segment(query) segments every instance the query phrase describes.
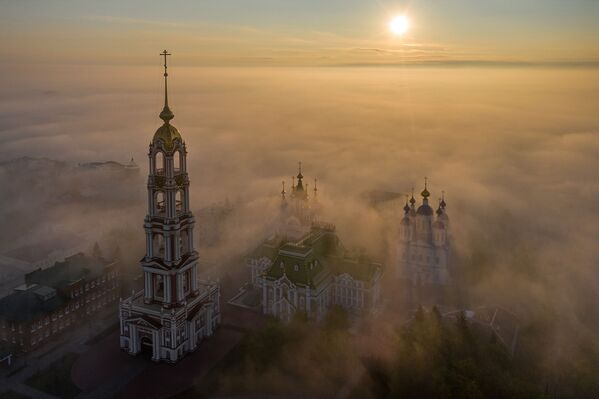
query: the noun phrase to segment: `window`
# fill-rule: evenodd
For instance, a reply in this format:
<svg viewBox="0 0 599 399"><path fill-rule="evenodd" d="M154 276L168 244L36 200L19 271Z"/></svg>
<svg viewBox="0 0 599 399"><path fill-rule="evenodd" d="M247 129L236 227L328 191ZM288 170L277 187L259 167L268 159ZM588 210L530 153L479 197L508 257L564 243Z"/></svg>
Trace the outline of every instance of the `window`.
<svg viewBox="0 0 599 399"><path fill-rule="evenodd" d="M165 253L164 242L164 238L162 234L155 234L153 237L153 256L156 257L164 257Z"/></svg>
<svg viewBox="0 0 599 399"><path fill-rule="evenodd" d="M154 297L158 299L164 299L164 279L162 275L153 275L154 281L154 285L153 283L154 289Z"/></svg>
<svg viewBox="0 0 599 399"><path fill-rule="evenodd" d="M181 152L179 151L175 151L175 152L173 155L173 163L175 172L179 172L182 168L182 162L181 164L182 159Z"/></svg>
<svg viewBox="0 0 599 399"><path fill-rule="evenodd" d="M190 287L190 283L189 285L190 279L190 269L182 274L181 281L182 279L182 285L183 291L185 294L189 293Z"/></svg>
<svg viewBox="0 0 599 399"><path fill-rule="evenodd" d="M164 155L161 151L157 152L154 159L155 161L155 166L156 174L164 174L164 166L165 168L164 159Z"/></svg>
<svg viewBox="0 0 599 399"><path fill-rule="evenodd" d="M179 212L183 211L183 198L184 194L182 190L178 190L176 193L175 198L176 211Z"/></svg>
<svg viewBox="0 0 599 399"><path fill-rule="evenodd" d="M164 192L158 190L155 194L155 212L159 214L165 212L165 196Z"/></svg>

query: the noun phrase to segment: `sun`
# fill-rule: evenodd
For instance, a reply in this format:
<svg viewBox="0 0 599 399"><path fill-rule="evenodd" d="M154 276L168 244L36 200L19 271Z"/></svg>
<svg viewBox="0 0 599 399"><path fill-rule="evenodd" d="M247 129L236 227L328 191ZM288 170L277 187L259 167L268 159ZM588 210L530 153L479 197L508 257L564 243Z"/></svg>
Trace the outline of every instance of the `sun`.
<svg viewBox="0 0 599 399"><path fill-rule="evenodd" d="M393 34L400 36L406 33L409 29L409 22L408 18L404 15L400 15L395 17L391 20L389 24L389 28Z"/></svg>

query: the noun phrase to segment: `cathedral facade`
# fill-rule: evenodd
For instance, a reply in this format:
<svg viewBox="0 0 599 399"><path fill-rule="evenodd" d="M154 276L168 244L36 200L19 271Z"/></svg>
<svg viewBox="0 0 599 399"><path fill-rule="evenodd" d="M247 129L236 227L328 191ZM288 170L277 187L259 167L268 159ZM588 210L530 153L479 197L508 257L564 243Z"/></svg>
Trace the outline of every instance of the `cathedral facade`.
<svg viewBox="0 0 599 399"><path fill-rule="evenodd" d="M120 302L120 347L134 356L143 351L149 353L154 361L176 362L187 353L197 349L203 338L211 335L220 322L220 290L218 284L211 282L201 282L198 276L198 253L194 248L194 228L195 220L189 205L189 182L186 166L187 148L179 132L170 122L174 116L168 105L166 51L162 54L165 58L165 104L160 116L164 123L155 133L149 147L148 208L144 223L146 250L141 262L144 279L144 289Z"/></svg>
<svg viewBox="0 0 599 399"><path fill-rule="evenodd" d="M383 269L381 264L372 261L362 253L348 251L339 240L333 225L322 223L313 223L309 232L296 241L289 241L281 237L274 237L266 241L246 260L252 272L252 285L262 291L262 313L274 316L284 321L290 321L295 314L301 314L312 320L321 320L332 306L337 305L356 315L371 312L378 308L380 297L380 281Z"/></svg>
<svg viewBox="0 0 599 399"><path fill-rule="evenodd" d="M399 235L397 246L396 271L397 276L415 285L446 285L450 282L449 263L450 246L449 239L449 219L446 212L446 204L444 198L441 199L436 212L429 204L430 193L425 180L425 189L421 192L422 204L416 208L416 201L413 194L404 207L404 215L400 222Z"/></svg>

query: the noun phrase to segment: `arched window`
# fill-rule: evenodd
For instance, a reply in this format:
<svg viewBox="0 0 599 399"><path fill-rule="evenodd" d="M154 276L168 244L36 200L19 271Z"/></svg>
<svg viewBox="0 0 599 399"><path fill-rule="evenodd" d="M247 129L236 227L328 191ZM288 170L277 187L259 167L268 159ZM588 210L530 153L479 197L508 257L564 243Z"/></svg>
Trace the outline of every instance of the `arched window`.
<svg viewBox="0 0 599 399"><path fill-rule="evenodd" d="M182 197L183 199L183 194L182 190L178 190L176 193L175 199L176 207L176 211L179 212L183 211L183 204Z"/></svg>
<svg viewBox="0 0 599 399"><path fill-rule="evenodd" d="M177 151L175 151L173 155L173 162L175 173L176 173L183 169L182 168L181 159L182 161L181 153L179 150Z"/></svg>
<svg viewBox="0 0 599 399"><path fill-rule="evenodd" d="M154 282L153 286L154 288L154 297L157 299L164 299L164 279L162 275L156 274L154 276L153 274Z"/></svg>
<svg viewBox="0 0 599 399"><path fill-rule="evenodd" d="M153 237L153 255L156 257L164 257L165 252L164 243L164 238L162 234L155 234Z"/></svg>
<svg viewBox="0 0 599 399"><path fill-rule="evenodd" d="M189 292L189 280L190 282L189 275L189 271L187 271L182 274L182 287L184 294L190 293Z"/></svg>
<svg viewBox="0 0 599 399"><path fill-rule="evenodd" d="M160 214L165 212L165 196L164 192L160 191L157 191L155 195L155 207L156 213Z"/></svg>
<svg viewBox="0 0 599 399"><path fill-rule="evenodd" d="M180 234L180 253L183 254L187 253L189 249L189 238L188 231L186 230L182 230Z"/></svg>
<svg viewBox="0 0 599 399"><path fill-rule="evenodd" d="M164 154L160 151L158 151L155 155L154 161L156 174L164 174L165 164Z"/></svg>

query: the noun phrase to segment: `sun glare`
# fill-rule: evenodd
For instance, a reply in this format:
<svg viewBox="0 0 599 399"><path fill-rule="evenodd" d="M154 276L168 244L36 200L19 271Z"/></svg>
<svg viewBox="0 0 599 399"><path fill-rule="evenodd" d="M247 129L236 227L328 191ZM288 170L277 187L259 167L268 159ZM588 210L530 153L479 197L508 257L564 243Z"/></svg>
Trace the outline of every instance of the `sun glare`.
<svg viewBox="0 0 599 399"><path fill-rule="evenodd" d="M400 15L395 17L390 21L389 26L390 29L393 34L400 36L404 34L408 31L409 27L409 21L407 17L403 15Z"/></svg>

